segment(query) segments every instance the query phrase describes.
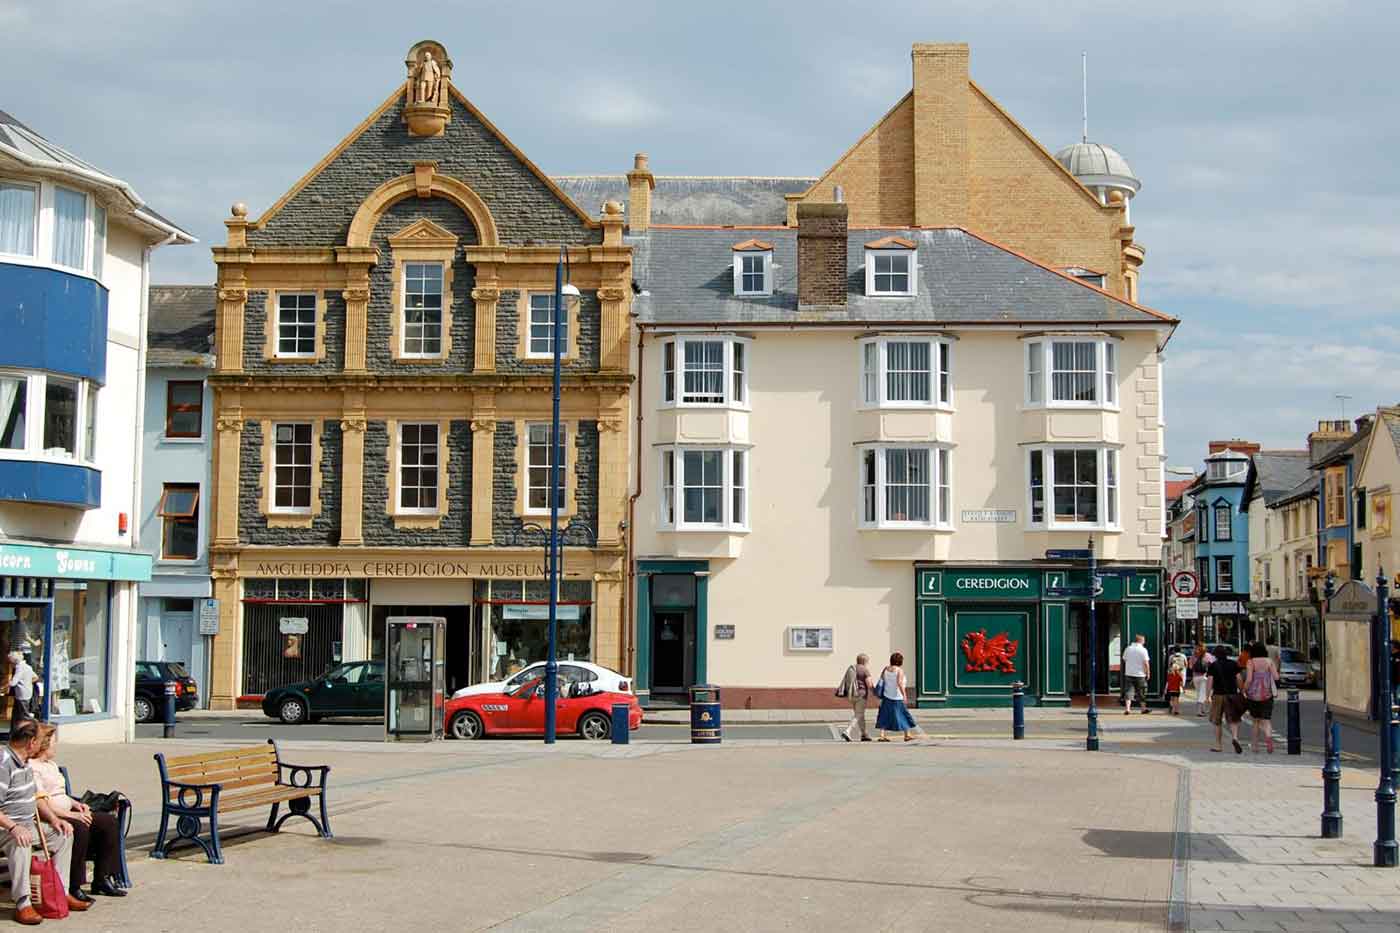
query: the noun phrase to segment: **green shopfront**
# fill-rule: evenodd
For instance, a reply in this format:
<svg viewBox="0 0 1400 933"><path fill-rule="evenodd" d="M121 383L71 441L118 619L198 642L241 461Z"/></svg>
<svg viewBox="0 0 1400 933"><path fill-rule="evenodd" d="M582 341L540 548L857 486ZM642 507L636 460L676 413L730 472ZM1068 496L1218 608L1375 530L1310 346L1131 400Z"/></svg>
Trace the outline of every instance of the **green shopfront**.
<svg viewBox="0 0 1400 933"><path fill-rule="evenodd" d="M1072 695L1088 693L1091 651L1097 655L1097 684L1099 694L1119 691L1118 667L1122 649L1138 634L1145 635L1151 658L1159 659L1162 646L1162 588L1159 568L1120 566L1101 568L1102 591L1096 598L1096 632L1089 626L1087 570L1044 564L983 566L923 565L915 567L916 593L917 699L919 707L1010 705L1012 683L1025 682L1027 702L1038 705L1069 705ZM1154 662L1149 692L1154 698L1162 695L1164 671Z"/></svg>
<svg viewBox="0 0 1400 933"><path fill-rule="evenodd" d="M122 677L116 669L126 631L118 622L135 602L135 583L150 580L152 561L148 555L87 548L0 543L0 669L8 684L13 667L7 656L17 650L38 677L33 709L41 718L77 722L111 718L123 685L131 679L130 667ZM8 729L12 698L5 697L0 729Z"/></svg>

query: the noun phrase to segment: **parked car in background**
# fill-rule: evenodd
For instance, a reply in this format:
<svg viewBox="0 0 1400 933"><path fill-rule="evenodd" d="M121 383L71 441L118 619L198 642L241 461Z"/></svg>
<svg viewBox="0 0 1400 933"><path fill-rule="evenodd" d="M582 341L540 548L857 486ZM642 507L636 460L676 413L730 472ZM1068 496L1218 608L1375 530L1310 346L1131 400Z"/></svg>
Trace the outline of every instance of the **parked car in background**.
<svg viewBox="0 0 1400 933"><path fill-rule="evenodd" d="M342 663L334 666L320 677L268 690L263 696L262 707L264 714L291 725L314 722L326 716L383 716L385 702L385 677L383 660Z"/></svg>
<svg viewBox="0 0 1400 933"><path fill-rule="evenodd" d="M573 661L562 661L558 664L562 691L571 683L589 683L595 691L607 691L626 694L632 693L630 678L617 672L589 662ZM543 678L546 662L540 661L529 665L505 680L481 683L459 689L452 694L453 699L481 694L492 694L499 693L519 685L528 680Z"/></svg>
<svg viewBox="0 0 1400 933"><path fill-rule="evenodd" d="M488 735L536 736L544 734L545 702L545 685L542 673L501 690L454 696L446 705L446 732L449 737L459 739L478 739ZM590 681L561 683L556 710L556 728L559 735L574 733L588 740L605 740L611 735L611 711L614 704L629 705L628 728L633 731L641 725L643 713L635 694L597 689Z"/></svg>
<svg viewBox="0 0 1400 933"><path fill-rule="evenodd" d="M1269 654L1279 672L1280 684L1284 686L1308 686L1314 684L1314 672L1303 651L1299 649L1268 646Z"/></svg>
<svg viewBox="0 0 1400 933"><path fill-rule="evenodd" d="M198 704L199 696L197 683L180 663L164 661L136 661L134 716L137 723L148 723L164 719L165 683L174 681L176 688L176 710L183 711L195 708Z"/></svg>

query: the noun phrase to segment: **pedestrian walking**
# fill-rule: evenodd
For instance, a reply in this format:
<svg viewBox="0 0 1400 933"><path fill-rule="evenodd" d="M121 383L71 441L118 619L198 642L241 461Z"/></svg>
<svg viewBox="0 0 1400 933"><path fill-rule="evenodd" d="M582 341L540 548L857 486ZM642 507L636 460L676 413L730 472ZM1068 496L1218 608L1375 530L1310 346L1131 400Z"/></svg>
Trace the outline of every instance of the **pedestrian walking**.
<svg viewBox="0 0 1400 933"><path fill-rule="evenodd" d="M1122 669L1125 680L1125 700L1124 715L1131 714L1134 697L1141 703L1143 715L1149 712L1147 705L1147 685L1150 674L1150 657L1145 644L1145 635L1139 634L1122 654Z"/></svg>
<svg viewBox="0 0 1400 933"><path fill-rule="evenodd" d="M1239 691L1240 669L1235 660L1231 658L1231 648L1227 645L1220 645L1220 653L1209 667L1206 675L1210 678L1212 695L1210 720L1215 727L1215 743L1211 751L1222 752L1223 731L1227 726L1232 738L1232 745L1236 754L1242 754L1242 747L1239 741L1239 723L1244 713L1244 701Z"/></svg>
<svg viewBox="0 0 1400 933"><path fill-rule="evenodd" d="M1250 647L1250 661L1243 667L1244 689L1247 709L1252 720L1251 751L1258 754L1261 736L1269 754L1274 753L1274 746L1271 721L1279 674L1263 643L1257 643Z"/></svg>
<svg viewBox="0 0 1400 933"><path fill-rule="evenodd" d="M872 687L868 655L862 653L857 656L855 663L848 667L835 695L849 699L852 709L852 721L840 735L847 742L854 741L854 733L858 731L862 742L872 741L868 733L866 718L868 700Z"/></svg>
<svg viewBox="0 0 1400 933"><path fill-rule="evenodd" d="M1210 698L1209 694L1210 682L1208 671L1210 665L1214 663L1215 659L1207 650L1204 643L1197 643L1188 669L1190 673L1191 681L1196 693L1196 716L1201 717L1206 716L1209 708Z"/></svg>
<svg viewBox="0 0 1400 933"><path fill-rule="evenodd" d="M32 707L34 696L34 684L39 679L36 673L19 650L11 650L8 655L11 671L6 691L12 696L11 717L11 732L21 721L35 719Z"/></svg>
<svg viewBox="0 0 1400 933"><path fill-rule="evenodd" d="M1166 680L1166 693L1169 705L1170 715L1180 715L1180 701L1185 672L1185 666L1184 659L1179 655L1175 655L1170 664Z"/></svg>
<svg viewBox="0 0 1400 933"><path fill-rule="evenodd" d="M904 660L902 653L896 651L891 655L889 665L884 668L875 689L881 701L876 724L879 734L879 742L890 742L885 731L902 731L904 742L913 741L911 732L918 727L907 709L905 701L906 679L902 667Z"/></svg>

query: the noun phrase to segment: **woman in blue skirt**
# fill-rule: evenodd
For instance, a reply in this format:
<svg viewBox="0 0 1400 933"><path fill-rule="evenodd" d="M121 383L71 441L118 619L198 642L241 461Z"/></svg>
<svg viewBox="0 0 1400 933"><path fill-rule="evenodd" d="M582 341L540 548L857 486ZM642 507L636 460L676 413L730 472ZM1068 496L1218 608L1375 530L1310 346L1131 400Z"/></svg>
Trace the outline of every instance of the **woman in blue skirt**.
<svg viewBox="0 0 1400 933"><path fill-rule="evenodd" d="M915 737L910 732L918 727L907 709L905 702L906 679L902 667L904 659L900 652L896 652L891 655L889 665L882 671L879 691L881 699L876 725L880 733L878 742L890 742L889 738L884 735L885 731L901 731L905 742L912 741Z"/></svg>

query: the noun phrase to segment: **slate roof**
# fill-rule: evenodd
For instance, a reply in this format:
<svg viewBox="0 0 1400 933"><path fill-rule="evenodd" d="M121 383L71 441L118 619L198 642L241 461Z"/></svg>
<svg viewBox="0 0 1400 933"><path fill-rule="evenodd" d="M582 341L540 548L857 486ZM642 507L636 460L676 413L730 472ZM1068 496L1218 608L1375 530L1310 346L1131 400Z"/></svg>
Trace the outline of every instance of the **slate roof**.
<svg viewBox="0 0 1400 933"><path fill-rule="evenodd" d="M785 177L732 177L656 176L651 202L651 223L673 225L785 225L787 216L785 194L804 192L816 182L815 178ZM626 208L628 204L628 183L625 175L576 175L572 176L553 176L552 180L576 203L592 216L600 216L603 202L610 200L619 201Z"/></svg>
<svg viewBox="0 0 1400 933"><path fill-rule="evenodd" d="M1374 426L1374 418L1359 428L1349 439L1335 446L1314 460L1312 466L1315 468L1330 464L1338 463L1347 457L1356 455L1364 450Z"/></svg>
<svg viewBox="0 0 1400 933"><path fill-rule="evenodd" d="M1305 481L1315 484L1316 480L1312 475L1308 451L1260 451L1252 456L1255 475L1252 482L1264 500L1266 506L1271 506L1294 490Z"/></svg>
<svg viewBox="0 0 1400 933"><path fill-rule="evenodd" d="M1393 444L1397 452L1400 453L1400 412L1394 411L1382 411L1381 417L1385 424Z"/></svg>
<svg viewBox="0 0 1400 933"><path fill-rule="evenodd" d="M0 109L0 157L7 156L25 166L74 176L87 183L117 189L131 205L134 215L148 224L176 236L178 240L188 243L198 242L193 236L148 207L128 183L107 173L69 151L56 145L6 112Z"/></svg>
<svg viewBox="0 0 1400 933"><path fill-rule="evenodd" d="M1276 497L1268 506L1275 508L1297 501L1308 498L1316 498L1318 494L1318 483L1316 475L1310 472L1308 477L1299 482L1295 487Z"/></svg>
<svg viewBox="0 0 1400 933"><path fill-rule="evenodd" d="M148 341L147 368L176 367L213 368L212 340L215 329L217 286L158 285L150 287L147 337Z"/></svg>
<svg viewBox="0 0 1400 933"><path fill-rule="evenodd" d="M764 230L761 236L773 242L773 294L741 298L733 295L732 246L747 233L733 228L683 229L653 226L647 235L626 238L634 248L634 278L642 292L633 302L640 324L928 323L1038 323L1046 325L1132 323L1176 325L1176 319L1131 303L958 228L914 229L889 228L849 230L847 249L848 299L846 306L797 307L796 228ZM891 234L904 237L917 243L917 295L907 298L865 297L864 244Z"/></svg>

